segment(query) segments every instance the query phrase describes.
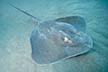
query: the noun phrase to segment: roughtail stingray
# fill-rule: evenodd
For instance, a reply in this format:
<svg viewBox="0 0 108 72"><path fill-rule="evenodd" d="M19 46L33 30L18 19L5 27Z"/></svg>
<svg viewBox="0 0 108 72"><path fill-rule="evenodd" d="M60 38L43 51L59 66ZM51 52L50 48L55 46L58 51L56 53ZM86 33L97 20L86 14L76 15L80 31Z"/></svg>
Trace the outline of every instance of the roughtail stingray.
<svg viewBox="0 0 108 72"><path fill-rule="evenodd" d="M32 51L32 57L35 62L39 64L47 64L54 63L63 59L67 59L68 58L77 56L83 54L87 52L92 48L92 44L93 44L92 40L86 33L86 24L83 18L79 16L69 16L67 17L60 18L53 20L51 20L40 22L39 23L32 32L30 38L31 47ZM12 5L11 6L13 7L24 13L29 16L35 19L36 21L37 19L37 18L26 12Z"/></svg>

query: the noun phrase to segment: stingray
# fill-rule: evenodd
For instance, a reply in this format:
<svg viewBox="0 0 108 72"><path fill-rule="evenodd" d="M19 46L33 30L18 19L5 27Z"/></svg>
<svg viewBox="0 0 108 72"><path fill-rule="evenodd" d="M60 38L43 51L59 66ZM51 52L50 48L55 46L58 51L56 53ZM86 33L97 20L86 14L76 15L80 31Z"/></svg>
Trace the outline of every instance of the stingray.
<svg viewBox="0 0 108 72"><path fill-rule="evenodd" d="M87 36L86 28L86 24L84 18L83 18L79 16L71 16L63 17L51 20L43 21L38 21L38 19L34 16L19 8L13 5L10 5L13 7L25 14L29 16L35 20L36 20L37 24L35 28L33 30L30 36L30 41L32 52L31 54L32 58L36 63L41 64L49 64L54 63L58 61L62 61L60 60L71 58L76 56L81 55L88 52L93 46L93 42L90 36L88 34Z"/></svg>

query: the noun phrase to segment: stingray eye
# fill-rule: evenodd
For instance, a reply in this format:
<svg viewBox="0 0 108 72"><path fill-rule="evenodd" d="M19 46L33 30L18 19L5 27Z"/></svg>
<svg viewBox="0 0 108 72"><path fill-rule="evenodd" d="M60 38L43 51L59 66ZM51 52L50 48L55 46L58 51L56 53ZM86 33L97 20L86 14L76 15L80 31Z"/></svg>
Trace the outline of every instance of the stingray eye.
<svg viewBox="0 0 108 72"><path fill-rule="evenodd" d="M65 36L63 39L64 42L66 43L73 44L72 40L71 40L67 37Z"/></svg>
<svg viewBox="0 0 108 72"><path fill-rule="evenodd" d="M64 42L68 42L69 39L66 37L64 37L63 40Z"/></svg>

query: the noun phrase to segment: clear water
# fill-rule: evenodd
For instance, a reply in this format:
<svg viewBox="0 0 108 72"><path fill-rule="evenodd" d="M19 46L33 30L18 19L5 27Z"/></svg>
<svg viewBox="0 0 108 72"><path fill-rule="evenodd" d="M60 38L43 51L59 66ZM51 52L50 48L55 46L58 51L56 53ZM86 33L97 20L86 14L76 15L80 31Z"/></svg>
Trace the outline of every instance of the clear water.
<svg viewBox="0 0 108 72"><path fill-rule="evenodd" d="M0 45L0 72L108 72L108 34L107 30L108 18L108 1L96 0L8 0L0 0ZM84 18L87 24L87 30L88 34L92 37L94 41L94 46L92 51L86 54L76 57L65 60L52 65L41 65L35 64L31 57L31 49L29 40L30 34L34 26L34 23L31 18L27 16L15 9L8 5L8 3L11 3L17 6L22 9L23 9L40 19L45 20L54 19L59 17L70 16L77 16L75 15L81 16Z"/></svg>

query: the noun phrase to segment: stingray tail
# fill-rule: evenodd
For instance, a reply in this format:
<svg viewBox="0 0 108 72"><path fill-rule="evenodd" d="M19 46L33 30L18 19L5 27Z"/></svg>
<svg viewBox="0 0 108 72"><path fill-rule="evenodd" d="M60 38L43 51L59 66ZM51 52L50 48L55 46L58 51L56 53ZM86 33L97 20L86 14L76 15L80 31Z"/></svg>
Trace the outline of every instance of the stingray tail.
<svg viewBox="0 0 108 72"><path fill-rule="evenodd" d="M11 6L20 11L28 16L29 16L34 19L36 20L40 20L38 19L34 16L29 13L28 13L25 11L11 4L8 4Z"/></svg>

